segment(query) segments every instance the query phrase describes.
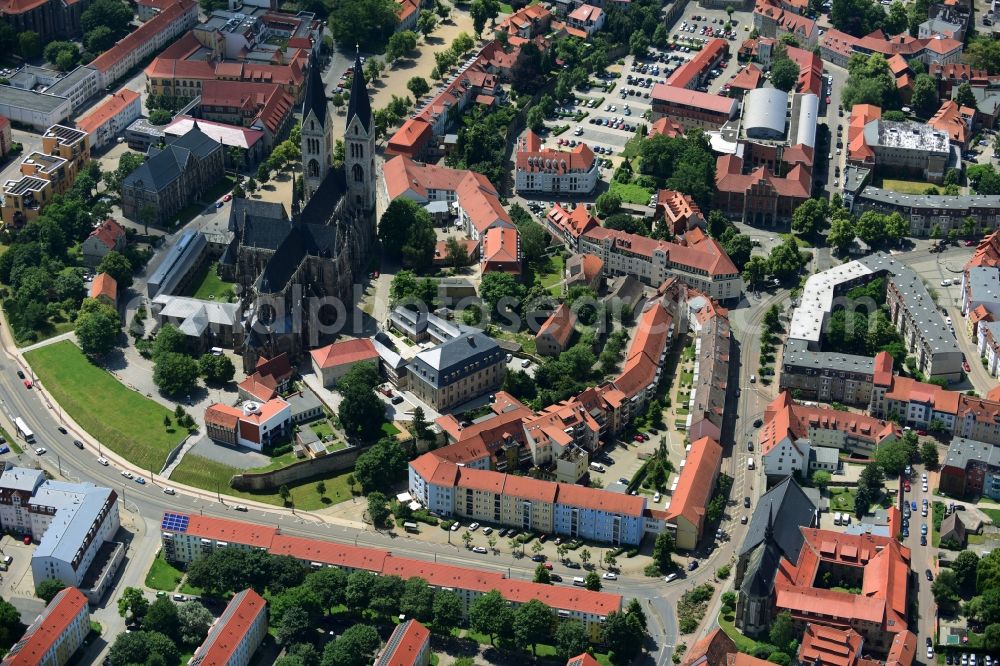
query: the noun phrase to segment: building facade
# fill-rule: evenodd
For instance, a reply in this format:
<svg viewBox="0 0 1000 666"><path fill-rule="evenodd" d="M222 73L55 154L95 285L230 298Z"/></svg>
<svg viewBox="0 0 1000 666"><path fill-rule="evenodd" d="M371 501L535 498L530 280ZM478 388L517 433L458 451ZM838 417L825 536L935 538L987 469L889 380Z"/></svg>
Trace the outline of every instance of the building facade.
<svg viewBox="0 0 1000 666"><path fill-rule="evenodd" d="M28 628L24 635L9 651L2 661L2 666L62 666L67 663L83 643L90 631L90 617L88 600L76 587L67 587L58 593Z"/></svg>
<svg viewBox="0 0 1000 666"><path fill-rule="evenodd" d="M42 138L42 150L33 152L24 157L20 166L21 177L16 180L7 180L3 186L3 197L2 216L5 224L18 227L38 217L42 208L50 202L55 195L64 193L72 186L79 172L90 159L90 140L87 132L60 125L54 125L46 130Z"/></svg>
<svg viewBox="0 0 1000 666"><path fill-rule="evenodd" d="M222 615L214 622L205 639L195 652L190 662L191 666L248 666L254 654L268 633L268 617L267 602L252 589L246 589L234 595L227 605Z"/></svg>

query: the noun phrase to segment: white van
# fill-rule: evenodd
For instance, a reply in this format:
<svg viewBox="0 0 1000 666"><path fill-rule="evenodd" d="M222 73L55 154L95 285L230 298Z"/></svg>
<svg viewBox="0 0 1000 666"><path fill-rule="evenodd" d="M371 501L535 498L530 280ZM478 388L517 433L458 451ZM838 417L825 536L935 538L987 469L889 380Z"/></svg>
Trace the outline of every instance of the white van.
<svg viewBox="0 0 1000 666"><path fill-rule="evenodd" d="M838 526L842 524L841 516L841 512L834 512L834 525Z"/></svg>
<svg viewBox="0 0 1000 666"><path fill-rule="evenodd" d="M575 586L584 587L586 586L586 582L584 578L580 577L574 577L573 581L573 585Z"/></svg>
<svg viewBox="0 0 1000 666"><path fill-rule="evenodd" d="M850 525L851 523L851 516L849 512L844 512L842 517L842 521L844 525Z"/></svg>
<svg viewBox="0 0 1000 666"><path fill-rule="evenodd" d="M592 461L589 465L589 470L597 472L605 472L605 467L601 464Z"/></svg>
<svg viewBox="0 0 1000 666"><path fill-rule="evenodd" d="M218 347L212 347L210 350L211 355L216 356L222 356L224 352L222 348Z"/></svg>
<svg viewBox="0 0 1000 666"><path fill-rule="evenodd" d="M753 458L748 458L747 463L747 469L750 470L754 470L755 468L755 463Z"/></svg>

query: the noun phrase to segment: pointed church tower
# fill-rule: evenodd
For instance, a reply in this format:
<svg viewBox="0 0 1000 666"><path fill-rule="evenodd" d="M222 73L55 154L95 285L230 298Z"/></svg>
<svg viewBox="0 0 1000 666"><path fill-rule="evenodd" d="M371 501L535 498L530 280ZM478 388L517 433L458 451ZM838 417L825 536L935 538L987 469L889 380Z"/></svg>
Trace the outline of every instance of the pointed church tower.
<svg viewBox="0 0 1000 666"><path fill-rule="evenodd" d="M332 167L332 157L334 145L333 134L333 121L334 115L332 104L327 98L320 66L317 60L311 59L309 66L309 75L303 103L301 134L301 146L304 188L304 200L310 199Z"/></svg>
<svg viewBox="0 0 1000 666"><path fill-rule="evenodd" d="M367 87L362 71L362 63L358 54L355 62L348 109L346 130L344 139L345 149L345 173L347 184L347 208L357 213L373 215L375 210L375 186L376 180L374 159L375 155L375 132L371 107Z"/></svg>

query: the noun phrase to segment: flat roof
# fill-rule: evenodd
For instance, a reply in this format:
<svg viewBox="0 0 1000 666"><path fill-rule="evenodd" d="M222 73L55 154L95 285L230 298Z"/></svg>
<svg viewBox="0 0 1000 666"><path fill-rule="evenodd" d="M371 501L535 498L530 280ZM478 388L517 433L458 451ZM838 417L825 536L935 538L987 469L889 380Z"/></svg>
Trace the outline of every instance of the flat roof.
<svg viewBox="0 0 1000 666"><path fill-rule="evenodd" d="M792 314L788 337L818 342L821 336L825 315L832 310L835 289L840 284L872 273L871 269L856 260L810 276L807 280L802 292L799 305Z"/></svg>
<svg viewBox="0 0 1000 666"><path fill-rule="evenodd" d="M857 196L863 199L887 205L905 207L962 210L978 208L995 208L1000 209L1000 195L961 195L955 196L915 194L904 194L880 188L868 186Z"/></svg>
<svg viewBox="0 0 1000 666"><path fill-rule="evenodd" d="M0 85L0 106L5 105L39 112L52 113L64 104L69 104L69 98L50 94L24 90L5 85Z"/></svg>
<svg viewBox="0 0 1000 666"><path fill-rule="evenodd" d="M47 93L55 95L62 95L69 92L71 88L79 84L88 78L97 76L97 70L88 66L79 66L62 77L48 88Z"/></svg>

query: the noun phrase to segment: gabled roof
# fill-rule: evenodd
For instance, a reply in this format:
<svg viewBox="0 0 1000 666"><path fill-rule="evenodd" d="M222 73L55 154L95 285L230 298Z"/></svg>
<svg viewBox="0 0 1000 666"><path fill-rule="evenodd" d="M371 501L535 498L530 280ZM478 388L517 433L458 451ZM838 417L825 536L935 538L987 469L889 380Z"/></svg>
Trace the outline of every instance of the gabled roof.
<svg viewBox="0 0 1000 666"><path fill-rule="evenodd" d="M92 285L90 295L93 298L103 296L115 303L117 296L117 283L115 279L107 273L100 273L94 279Z"/></svg>
<svg viewBox="0 0 1000 666"><path fill-rule="evenodd" d="M797 561L803 542L800 527L811 527L815 517L816 507L793 478L789 476L769 490L758 500L750 521L747 533L739 550L740 557L764 541L770 519L772 523L773 539L783 556L792 561Z"/></svg>
<svg viewBox="0 0 1000 666"><path fill-rule="evenodd" d="M87 613L88 600L76 587L67 587L58 593L29 627L24 635L11 649L3 661L4 666L34 666L45 661L48 654L64 634L71 624L81 613Z"/></svg>
<svg viewBox="0 0 1000 666"><path fill-rule="evenodd" d="M705 637L694 644L691 649L686 652L680 666L726 666L728 655L737 652L736 645L722 629L717 627Z"/></svg>
<svg viewBox="0 0 1000 666"><path fill-rule="evenodd" d="M309 64L309 76L303 101L302 116L304 122L310 112L314 114L318 122L322 125L326 122L328 106L325 85L322 79L321 68L317 60Z"/></svg>
<svg viewBox="0 0 1000 666"><path fill-rule="evenodd" d="M561 303L559 306L543 324L537 333L536 338L546 335L552 336L561 347L565 347L573 331L576 321L576 316L565 303Z"/></svg>
<svg viewBox="0 0 1000 666"><path fill-rule="evenodd" d="M89 234L90 237L95 238L105 245L110 250L115 249L118 240L124 237L126 233L124 228L114 219L108 218L103 222Z"/></svg>
<svg viewBox="0 0 1000 666"><path fill-rule="evenodd" d="M677 487L673 492L668 510L668 520L673 521L682 516L701 532L708 502L714 490L713 480L719 470L722 453L722 449L718 442L708 437L702 437L691 444L685 465L680 475Z"/></svg>
<svg viewBox="0 0 1000 666"><path fill-rule="evenodd" d="M361 339L343 340L311 351L310 353L314 362L322 369L359 362L377 359L379 355L371 339Z"/></svg>

